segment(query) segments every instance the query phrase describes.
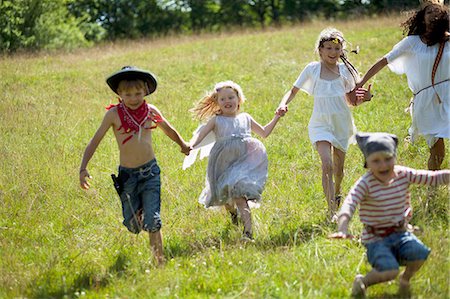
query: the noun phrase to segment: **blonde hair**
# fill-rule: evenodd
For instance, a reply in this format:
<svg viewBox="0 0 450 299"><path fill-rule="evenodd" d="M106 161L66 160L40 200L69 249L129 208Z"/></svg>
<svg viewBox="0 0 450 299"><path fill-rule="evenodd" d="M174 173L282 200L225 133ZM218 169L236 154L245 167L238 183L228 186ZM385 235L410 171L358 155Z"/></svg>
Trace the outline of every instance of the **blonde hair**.
<svg viewBox="0 0 450 299"><path fill-rule="evenodd" d="M220 107L218 103L218 95L219 91L225 88L230 88L235 91L239 100L239 105L243 103L246 99L240 86L236 83L232 81L223 81L216 84L213 90L207 93L190 111L197 118L201 120L207 119L213 116L221 114Z"/></svg>
<svg viewBox="0 0 450 299"><path fill-rule="evenodd" d="M118 85L117 90L118 93L123 92L125 92L134 89L143 89L147 94L149 90L147 84L142 80L136 79L138 80L124 80L120 81Z"/></svg>

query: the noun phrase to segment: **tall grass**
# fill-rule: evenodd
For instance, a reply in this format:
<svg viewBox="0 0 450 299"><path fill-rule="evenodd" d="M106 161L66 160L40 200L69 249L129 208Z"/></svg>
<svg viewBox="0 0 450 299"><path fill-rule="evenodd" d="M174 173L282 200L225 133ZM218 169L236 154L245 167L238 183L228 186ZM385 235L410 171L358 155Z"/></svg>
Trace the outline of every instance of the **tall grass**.
<svg viewBox="0 0 450 299"><path fill-rule="evenodd" d="M248 99L242 108L262 124L269 122L282 96L290 87L306 63L317 59L314 49L315 38L323 28L330 25L342 30L350 42L361 47L361 54L349 58L363 72L401 38L400 19L395 17L340 23L316 23L274 30L112 44L78 52L15 56L0 58L0 167L0 297L57 298L156 298L239 298L315 298L348 297L354 274L371 270L364 256L365 248L356 242L327 240L326 236L336 228L325 220L326 206L320 182L321 174L319 157L309 142L307 127L314 99L302 93L291 103L289 112L265 143L269 158L269 176L261 208L253 211L256 243L246 245L239 242L241 231L233 226L224 211L207 211L196 202L204 183L206 160L200 161L185 171L180 170L184 155L159 129L154 132L154 146L162 172L162 207L164 248L168 261L163 268L153 266L147 234L131 235L121 224L121 206L110 181L110 173L117 171L118 153L112 132L106 136L88 166L93 179L90 191L82 191L78 185L78 169L83 150L100 123L107 105L117 101L103 79L125 65L135 65L156 73L159 81L158 91L147 99L156 105L187 141L198 124L186 111L218 81L232 79L241 85ZM419 298L445 298L449 296L448 223L448 188L442 187L425 211L427 190L413 186L414 223L424 228L420 238L433 250L429 260L413 280L413 293ZM404 78L383 70L372 80L375 97L371 102L353 109L356 126L362 131L387 131L405 137L411 119L404 111L411 95ZM400 142L398 163L417 168L425 168L428 151L424 140L415 144ZM351 146L347 155L343 192L347 192L356 179L364 173L361 155L356 146ZM395 282L372 287L369 292L370 296L394 298L398 288ZM356 215L351 226L352 233L360 234L361 226Z"/></svg>

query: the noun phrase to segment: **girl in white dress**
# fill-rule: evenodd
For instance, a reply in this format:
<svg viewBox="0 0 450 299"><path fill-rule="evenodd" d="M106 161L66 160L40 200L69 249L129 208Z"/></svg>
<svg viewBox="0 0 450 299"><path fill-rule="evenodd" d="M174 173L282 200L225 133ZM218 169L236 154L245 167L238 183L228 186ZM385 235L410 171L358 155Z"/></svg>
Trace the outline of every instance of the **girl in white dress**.
<svg viewBox="0 0 450 299"><path fill-rule="evenodd" d="M253 240L251 214L248 202L259 202L267 178L268 168L268 160L264 145L258 140L251 137L251 131L264 138L268 137L284 112L276 113L273 118L266 126L262 126L246 113L240 113L240 107L246 99L239 85L231 81L224 81L216 84L213 90L202 99L192 110L195 116L201 120L208 120L206 124L199 128L190 142L191 148L195 150L205 138L212 133L215 135L215 142L209 155L206 179L206 185L198 201L207 207L224 206L231 214L233 223L237 225L237 215L239 211L244 228L243 240Z"/></svg>
<svg viewBox="0 0 450 299"><path fill-rule="evenodd" d="M345 154L356 130L350 110L347 103L351 102L358 103L371 99L370 88L366 89L361 88L351 93L358 78L357 71L346 58L345 51L345 40L341 32L333 28L327 28L320 33L316 45L316 49L320 56L320 61L311 62L302 71L291 89L284 96L279 105L279 110L286 111L288 103L292 101L300 89L314 96L314 109L308 127L310 140L315 146L320 156L322 165L322 186L327 200L329 217L333 218L341 199L341 184L344 174L343 170L344 166ZM338 62L340 57L343 63Z"/></svg>
<svg viewBox="0 0 450 299"><path fill-rule="evenodd" d="M412 124L408 131L413 142L419 134L425 138L430 149L430 155L428 161L428 169L433 170L440 169L445 156L445 147L444 138L450 138L450 62L449 27L449 12L442 0L423 1L419 10L403 24L407 36L392 48L393 49L373 65L368 71L357 86L361 86L388 64L390 70L398 74L406 74L408 85L414 96L411 105Z"/></svg>

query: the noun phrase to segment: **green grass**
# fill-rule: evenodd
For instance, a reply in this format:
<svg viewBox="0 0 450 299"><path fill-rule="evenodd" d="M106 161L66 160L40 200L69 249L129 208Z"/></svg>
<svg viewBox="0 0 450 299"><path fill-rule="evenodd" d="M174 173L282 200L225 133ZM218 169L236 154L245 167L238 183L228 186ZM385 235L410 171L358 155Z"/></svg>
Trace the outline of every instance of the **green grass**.
<svg viewBox="0 0 450 299"><path fill-rule="evenodd" d="M83 150L99 125L108 104L117 101L103 79L124 65L134 65L153 71L159 79L158 91L148 99L156 105L187 140L198 125L187 112L216 82L231 79L241 85L248 99L242 108L262 124L269 122L282 96L291 86L306 63L317 59L314 49L316 37L323 28L330 25L342 30L353 46L360 45L362 53L349 57L362 73L402 37L399 17L340 23L316 23L274 30L120 43L74 52L0 57L0 167L0 298L156 298L315 298L348 297L354 275L359 272L365 273L371 269L364 256L365 248L356 242L327 240L326 236L336 228L325 221L326 206L321 186L320 158L308 140L307 127L314 100L302 92L298 95L272 135L264 141L269 155L269 176L261 208L253 211L256 243L244 245L239 242L240 230L233 227L224 211L207 211L196 202L203 187L207 160L201 161L185 171L181 170L183 156L176 145L159 130L154 132L154 146L162 172L162 206L164 249L168 260L165 267L156 269L152 263L147 234L131 235L121 224L121 206L108 176L117 168L118 153L112 132L108 133L89 164L93 187L87 193L78 187L78 169ZM448 188L441 187L427 214L423 208L427 193L425 188L413 187L411 191L415 210L414 223L425 230L419 237L433 250L431 256L413 281L413 294L419 298L445 298L449 297ZM403 140L411 119L404 111L411 95L404 77L395 75L385 69L372 80L375 96L372 102L353 109L356 126L362 131L386 131L396 134ZM425 142L421 139L416 145L400 142L398 163L417 168L426 168L428 152ZM344 193L364 173L361 154L356 146L350 146L345 164ZM397 282L370 287L369 296L395 298ZM356 215L351 224L351 231L357 234L362 230Z"/></svg>

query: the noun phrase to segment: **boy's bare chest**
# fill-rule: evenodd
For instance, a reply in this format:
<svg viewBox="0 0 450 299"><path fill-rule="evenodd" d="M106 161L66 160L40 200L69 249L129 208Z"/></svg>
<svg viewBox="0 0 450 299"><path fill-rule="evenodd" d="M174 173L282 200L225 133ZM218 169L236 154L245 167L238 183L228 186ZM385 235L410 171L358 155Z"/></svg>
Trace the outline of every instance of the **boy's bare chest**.
<svg viewBox="0 0 450 299"><path fill-rule="evenodd" d="M113 125L114 130L113 130L119 146L123 146L132 147L136 149L142 149L142 147L146 147L151 146L152 130L151 130L155 125L149 118L143 122L134 130L125 125L117 114L114 118Z"/></svg>

